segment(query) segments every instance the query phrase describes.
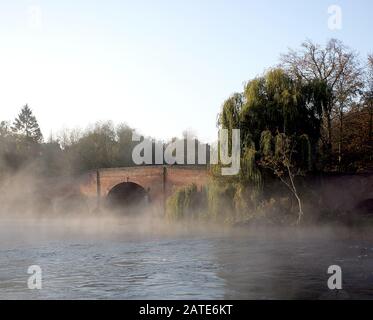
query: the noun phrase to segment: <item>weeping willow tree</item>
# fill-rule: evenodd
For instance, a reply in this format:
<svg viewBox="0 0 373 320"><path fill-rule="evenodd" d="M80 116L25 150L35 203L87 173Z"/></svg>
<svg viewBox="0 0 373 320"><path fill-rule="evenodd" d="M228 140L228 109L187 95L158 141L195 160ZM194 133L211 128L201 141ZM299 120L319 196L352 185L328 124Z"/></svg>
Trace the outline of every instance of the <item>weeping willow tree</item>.
<svg viewBox="0 0 373 320"><path fill-rule="evenodd" d="M323 107L326 103L326 88L323 83L306 83L293 78L281 69L272 69L263 75L252 80L247 83L242 94L235 94L225 101L218 119L218 124L220 128L229 130L240 129L241 135L241 168L240 175L234 179L230 179L227 183L234 183L239 186L235 198L239 207L244 208L243 195L247 196L243 188L249 188L254 192L262 190L263 185L268 182L266 172L270 169L288 188L298 201L299 210L298 222L300 222L303 215L302 201L294 177L304 174L312 169L312 154L316 154L315 150L320 138L320 131Z"/></svg>
<svg viewBox="0 0 373 320"><path fill-rule="evenodd" d="M241 133L241 179L259 186L264 182L260 170L257 165L258 155L257 150L269 155L274 150L275 137L277 133L282 133L288 136L298 136L300 145L304 143L309 147L307 151L309 158L320 138L320 124L322 116L322 107L326 102L324 83L310 84L294 80L283 70L278 68L270 70L262 76L249 81L246 85L242 94L236 93L224 102L218 118L218 124L220 128L229 130L240 129Z"/></svg>

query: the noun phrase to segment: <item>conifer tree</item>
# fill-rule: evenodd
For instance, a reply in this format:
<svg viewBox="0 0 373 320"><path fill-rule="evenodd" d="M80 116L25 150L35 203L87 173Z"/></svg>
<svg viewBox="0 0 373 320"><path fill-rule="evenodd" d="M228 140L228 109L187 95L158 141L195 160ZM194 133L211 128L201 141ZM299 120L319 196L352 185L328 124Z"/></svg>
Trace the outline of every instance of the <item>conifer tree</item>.
<svg viewBox="0 0 373 320"><path fill-rule="evenodd" d="M21 109L21 111L18 116L14 121L12 129L15 134L22 136L26 138L26 140L39 143L42 142L43 138L40 128L35 116L33 115L32 111L27 104Z"/></svg>

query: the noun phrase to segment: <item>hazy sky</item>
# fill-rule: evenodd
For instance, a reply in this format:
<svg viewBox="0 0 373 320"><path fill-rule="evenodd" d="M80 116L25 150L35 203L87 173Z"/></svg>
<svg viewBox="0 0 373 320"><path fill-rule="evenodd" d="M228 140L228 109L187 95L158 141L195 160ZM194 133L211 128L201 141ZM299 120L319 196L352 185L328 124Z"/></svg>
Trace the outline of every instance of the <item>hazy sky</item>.
<svg viewBox="0 0 373 320"><path fill-rule="evenodd" d="M281 0L264 1L211 0L83 1L41 1L8 1L0 0L0 120L12 120L24 104L28 103L37 117L45 136L64 127L85 126L98 120L112 120L116 123L125 122L138 129L144 134L166 139L181 134L184 129L192 128L202 139L213 140L216 134L216 117L223 101L233 92L242 90L243 83L278 62L279 53L286 52L288 47L296 47L307 38L323 43L331 37L336 37L360 52L362 58L373 49L373 1ZM343 11L342 30L333 31L328 28L328 7L334 4L340 5Z"/></svg>

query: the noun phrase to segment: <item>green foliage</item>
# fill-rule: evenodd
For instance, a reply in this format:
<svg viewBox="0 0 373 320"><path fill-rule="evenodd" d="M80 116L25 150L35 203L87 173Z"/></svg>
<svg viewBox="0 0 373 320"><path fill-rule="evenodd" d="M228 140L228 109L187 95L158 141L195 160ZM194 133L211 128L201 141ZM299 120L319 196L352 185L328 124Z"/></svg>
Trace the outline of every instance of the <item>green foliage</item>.
<svg viewBox="0 0 373 320"><path fill-rule="evenodd" d="M240 126L242 138L243 148L250 140L254 142L257 148L261 148L261 142L263 131L269 138L269 131L273 134L278 131L286 134L290 136L295 135L307 134L313 144L317 143L320 137L320 129L321 113L320 106L322 102L318 100L325 98L320 96L320 92L315 92L322 89L291 79L282 69L273 69L261 77L255 79L247 83L244 90L245 102L240 113Z"/></svg>
<svg viewBox="0 0 373 320"><path fill-rule="evenodd" d="M248 186L241 183L235 184L235 193L233 201L234 207L234 211L232 211L232 215L231 222L235 223L239 223L251 220L255 216L257 207L259 203L260 195L260 191L255 188L248 188Z"/></svg>
<svg viewBox="0 0 373 320"><path fill-rule="evenodd" d="M257 201L258 193L249 191L245 186L239 183L214 180L209 183L205 188L199 191L195 185L188 186L177 190L167 200L166 214L167 218L173 221L205 220L222 223L232 224L249 219L250 215Z"/></svg>
<svg viewBox="0 0 373 320"><path fill-rule="evenodd" d="M33 142L38 143L42 142L43 138L40 128L36 119L28 105L26 104L22 109L18 116L15 120L12 128L13 132L21 138L26 140L28 142Z"/></svg>
<svg viewBox="0 0 373 320"><path fill-rule="evenodd" d="M239 93L235 93L229 98L224 102L221 112L218 118L218 125L223 129L228 129L228 150L231 151L232 145L232 129L239 128L240 124L240 113L242 109L243 103L243 96Z"/></svg>
<svg viewBox="0 0 373 320"><path fill-rule="evenodd" d="M258 155L261 166L267 168L274 168L279 171L276 174L284 171L284 167L293 169L299 173L303 172L304 173L310 171L312 168L312 163L311 159L312 155L312 150L310 141L307 135L303 134L299 136L295 136L290 137L283 133L277 133L274 137L266 130L263 134L263 140L266 140L268 145L267 148L261 148L260 154ZM274 140L274 144L270 143Z"/></svg>
<svg viewBox="0 0 373 320"><path fill-rule="evenodd" d="M196 185L192 183L192 185L178 189L167 199L166 208L166 215L168 219L175 221L179 220L194 219L200 216L201 212L199 211L205 207L206 195L205 190L199 191Z"/></svg>
<svg viewBox="0 0 373 320"><path fill-rule="evenodd" d="M33 115L31 109L26 105L15 120L12 128L9 123L4 121L0 122L0 173L18 169L33 164L33 170L37 169L42 175L54 176L72 174L78 174L98 168L121 167L132 166L132 150L136 142L132 142L132 137L133 129L124 124L120 125L115 128L112 122L105 122L97 123L84 131L78 130L65 130L59 134L58 139L55 139L51 136L47 143L42 143L42 136L36 119Z"/></svg>
<svg viewBox="0 0 373 320"><path fill-rule="evenodd" d="M219 116L218 123L221 127L226 129L235 128L239 125L240 118L239 117L243 104L243 99L242 94L238 93L234 93L230 98L225 101L223 105L222 110Z"/></svg>
<svg viewBox="0 0 373 320"><path fill-rule="evenodd" d="M74 130L70 131L65 131L60 134L59 141L63 151L63 155L67 160L71 172L76 174L99 168L122 167L128 167L133 166L132 155L132 150L136 143L132 141L133 129L124 124L114 127L113 123L109 121L107 122L99 122L82 132Z"/></svg>
<svg viewBox="0 0 373 320"><path fill-rule="evenodd" d="M47 143L43 144L40 149L40 155L37 161L39 166L39 170L42 175L52 177L57 177L63 175L69 175L69 165L63 151L58 142L52 139Z"/></svg>
<svg viewBox="0 0 373 320"><path fill-rule="evenodd" d="M208 201L208 216L211 220L219 222L226 222L227 218L230 218L233 208L233 202L235 191L234 185L231 183L225 183L221 181L214 181L208 185L207 191Z"/></svg>
<svg viewBox="0 0 373 320"><path fill-rule="evenodd" d="M263 156L267 157L272 155L273 144L273 140L271 131L267 130L265 130L264 132L263 130L260 140L260 151Z"/></svg>
<svg viewBox="0 0 373 320"><path fill-rule="evenodd" d="M40 144L42 141L42 135L37 121L30 108L25 105L11 127L8 122L2 121L0 124L0 171L4 172L17 170L31 161L39 157L40 153Z"/></svg>
<svg viewBox="0 0 373 320"><path fill-rule="evenodd" d="M90 129L75 143L66 148L66 152L70 154L72 159L73 171L78 172L101 168L110 167L114 162L117 156L118 151L115 130L111 122L107 122L103 123L97 123L94 127Z"/></svg>
<svg viewBox="0 0 373 320"><path fill-rule="evenodd" d="M245 87L243 94L235 94L226 101L219 116L219 124L221 128L225 128L230 130L241 129L241 170L240 181L244 184L252 184L259 188L263 183L263 174L258 166L258 161L263 158L269 158L273 155L279 156L279 150L284 151L288 141L285 137L292 137L299 146L299 150L295 150L292 160L303 169L311 169L311 153L315 150L320 138L320 128L323 104L327 102L328 97L327 86L323 81L315 81L307 84L293 79L282 69L272 69L262 76L248 82Z"/></svg>
<svg viewBox="0 0 373 320"><path fill-rule="evenodd" d="M256 162L257 154L254 143L253 142L250 146L246 147L243 155L241 159L241 171L240 176L242 184L249 183L258 189L262 186L262 175Z"/></svg>

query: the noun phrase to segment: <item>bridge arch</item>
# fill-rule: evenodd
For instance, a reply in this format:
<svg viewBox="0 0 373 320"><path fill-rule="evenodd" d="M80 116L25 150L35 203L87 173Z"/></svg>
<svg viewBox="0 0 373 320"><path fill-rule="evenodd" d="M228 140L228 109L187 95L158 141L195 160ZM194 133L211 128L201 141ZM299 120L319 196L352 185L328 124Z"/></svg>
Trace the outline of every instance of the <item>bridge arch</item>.
<svg viewBox="0 0 373 320"><path fill-rule="evenodd" d="M113 209L124 211L129 211L141 208L146 206L149 202L149 196L148 192L145 188L138 184L133 182L122 182L112 187L109 191L106 198L108 206Z"/></svg>

